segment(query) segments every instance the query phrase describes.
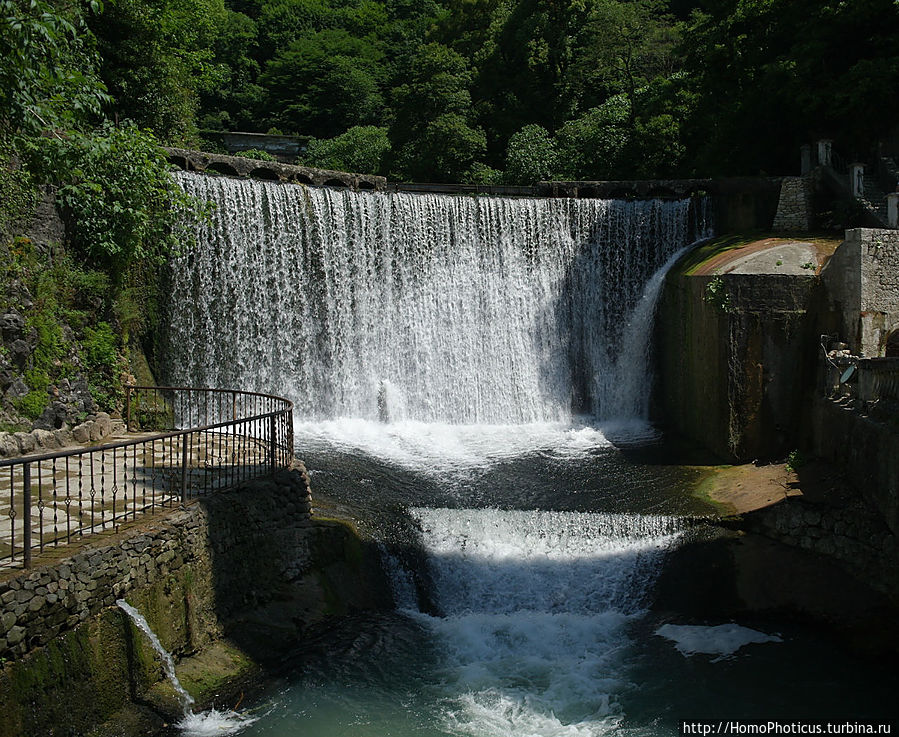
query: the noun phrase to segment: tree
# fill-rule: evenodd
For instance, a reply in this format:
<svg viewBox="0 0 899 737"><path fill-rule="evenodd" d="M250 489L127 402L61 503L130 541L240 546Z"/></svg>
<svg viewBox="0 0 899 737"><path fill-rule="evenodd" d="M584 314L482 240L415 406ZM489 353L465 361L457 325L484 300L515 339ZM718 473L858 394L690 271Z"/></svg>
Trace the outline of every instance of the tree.
<svg viewBox="0 0 899 737"><path fill-rule="evenodd" d="M344 30L333 29L320 31L296 39L270 61L260 79L266 91L269 108L272 112L269 123L283 129L322 138L328 138L353 126L375 124L381 121L385 103L381 91L384 75L381 51L369 40L355 37Z"/></svg>
<svg viewBox="0 0 899 737"><path fill-rule="evenodd" d="M899 10L892 0L776 0L724 0L706 5L705 12L694 14L686 29L682 50L696 102L695 112L688 121L687 142L699 173L786 173L795 170L799 145L817 137L835 138L837 147L848 155L864 155L899 119L899 98L883 92L899 85Z"/></svg>
<svg viewBox="0 0 899 737"><path fill-rule="evenodd" d="M82 21L79 13L67 18L49 4L40 0L0 0L0 137L20 132L28 134L79 127L100 116L103 105L111 101L106 88L95 73L96 57L80 32ZM99 10L99 3L93 3L94 9Z"/></svg>
<svg viewBox="0 0 899 737"><path fill-rule="evenodd" d="M509 139L506 156L506 177L509 182L517 184L530 184L537 181L548 180L558 176L560 162L556 144L551 135L542 126L531 124L524 127Z"/></svg>
<svg viewBox="0 0 899 737"><path fill-rule="evenodd" d="M394 155L390 171L398 177L419 180L458 181L486 151L486 138L483 130L472 125L471 97L468 87L471 82L471 73L467 62L462 56L441 44L431 43L422 47L413 61L409 82L393 90L396 117L391 133Z"/></svg>
<svg viewBox="0 0 899 737"><path fill-rule="evenodd" d="M354 126L342 134L330 139L311 139L307 144L306 154L301 157L301 163L308 166L366 174L377 174L382 171L382 159L390 146L386 127L366 126Z"/></svg>
<svg viewBox="0 0 899 737"><path fill-rule="evenodd" d="M218 82L212 65L214 44L227 16L222 0L116 0L89 24L97 39L102 60L100 73L115 101L115 112L119 117L134 120L139 126L149 128L163 140L172 143L188 143L195 135L200 91Z"/></svg>
<svg viewBox="0 0 899 737"><path fill-rule="evenodd" d="M565 124L558 133L562 173L567 179L616 179L622 172L626 151L632 136L631 117L631 106L627 95L622 93L611 97L604 103L588 111L583 115Z"/></svg>

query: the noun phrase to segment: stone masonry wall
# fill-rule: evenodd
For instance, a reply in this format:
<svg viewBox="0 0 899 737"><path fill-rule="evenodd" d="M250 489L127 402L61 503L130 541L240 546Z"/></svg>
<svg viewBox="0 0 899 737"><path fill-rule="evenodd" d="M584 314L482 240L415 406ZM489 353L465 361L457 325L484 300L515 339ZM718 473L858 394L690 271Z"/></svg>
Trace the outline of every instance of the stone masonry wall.
<svg viewBox="0 0 899 737"><path fill-rule="evenodd" d="M239 661L260 667L279 658L299 641L305 628L327 616L393 607L377 554L343 521L312 519L308 477L302 467L228 492L221 492L102 540L88 537L86 547L30 571L6 572L0 582L0 737L87 734L115 714L153 702L164 714L173 707L156 702L157 684L163 677L158 658L114 603L122 597L143 614L164 647L176 657L203 657L224 647L236 649Z"/></svg>
<svg viewBox="0 0 899 737"><path fill-rule="evenodd" d="M201 501L147 526L141 525L107 544L94 545L58 562L0 580L0 657L18 658L43 645L122 598L127 598L190 564L200 565L206 575L218 564L215 558L236 550L257 551L247 559L239 555L235 565L215 573L228 583L222 589L237 585L242 574L268 552L268 566L280 573L287 568L295 569L302 564L295 558L285 558L282 546L299 537L309 525L310 499L305 472L279 474L277 484L261 482L248 489L227 492ZM206 613L210 622L227 616L247 600L244 592L233 591L233 595L216 602L216 613ZM252 578L252 590L261 589L272 575ZM266 530L268 542L258 540ZM301 552L302 545L289 548Z"/></svg>
<svg viewBox="0 0 899 737"><path fill-rule="evenodd" d="M845 568L872 588L899 602L899 554L896 537L876 511L861 498L854 494L840 504L816 504L793 498L779 504L745 515L746 529L763 534L786 544L837 560Z"/></svg>
<svg viewBox="0 0 899 737"><path fill-rule="evenodd" d="M883 356L887 337L899 328L899 232L892 230L857 228L846 231L845 239L822 272L830 308L837 316L841 339L848 343L854 353L870 357Z"/></svg>
<svg viewBox="0 0 899 737"><path fill-rule="evenodd" d="M812 206L813 180L809 177L785 177L782 182L780 196L772 228L776 230L791 231L808 231L812 223Z"/></svg>

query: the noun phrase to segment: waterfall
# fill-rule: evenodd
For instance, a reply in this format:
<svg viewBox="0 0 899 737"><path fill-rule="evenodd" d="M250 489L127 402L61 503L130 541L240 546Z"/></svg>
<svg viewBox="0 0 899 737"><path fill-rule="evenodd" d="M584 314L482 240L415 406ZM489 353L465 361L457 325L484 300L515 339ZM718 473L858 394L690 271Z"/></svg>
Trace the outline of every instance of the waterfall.
<svg viewBox="0 0 899 737"><path fill-rule="evenodd" d="M484 198L319 189L181 173L177 179L190 194L217 204L210 222L200 226L196 247L187 249L172 263L169 329L165 361L171 383L232 387L282 393L295 401L298 415L308 419L347 417L395 421L405 419L463 424L569 421L575 413L606 418L620 412L645 412L648 381L633 382L637 400L622 404L620 382L607 380L626 346L623 331L648 279L674 254L706 231L704 217L693 212L691 201L632 201Z"/></svg>
<svg viewBox="0 0 899 737"><path fill-rule="evenodd" d="M207 737L214 734L224 737L237 734L256 721L256 717L239 713L229 709L219 710L214 708L195 714L192 710L195 700L184 688L177 676L173 657L163 646L143 615L123 599L118 599L115 604L125 612L134 624L146 637L161 660L165 674L175 690L184 715L176 725L185 737Z"/></svg>
<svg viewBox="0 0 899 737"><path fill-rule="evenodd" d="M122 599L118 599L115 604L124 611L134 623L146 636L162 662L165 673L176 693L185 715L190 714L190 708L195 701L182 686L175 672L174 660L171 655L162 645L147 621L139 611Z"/></svg>
<svg viewBox="0 0 899 737"><path fill-rule="evenodd" d="M631 645L630 627L642 614L645 601L664 554L681 533L678 519L664 516L471 509L414 509L409 512L418 525L430 572L430 596L441 616L411 613L433 630L446 654L440 677L448 693L453 693L444 712L444 728L452 735L598 735L614 729L620 718L616 701L629 682L623 655Z"/></svg>

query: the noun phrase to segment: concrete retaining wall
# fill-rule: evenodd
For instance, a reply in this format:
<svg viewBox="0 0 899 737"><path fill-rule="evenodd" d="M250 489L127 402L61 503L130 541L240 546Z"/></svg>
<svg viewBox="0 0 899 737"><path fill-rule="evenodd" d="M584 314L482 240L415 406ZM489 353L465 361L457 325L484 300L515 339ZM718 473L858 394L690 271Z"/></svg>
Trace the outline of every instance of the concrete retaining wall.
<svg viewBox="0 0 899 737"><path fill-rule="evenodd" d="M673 272L667 280L658 313L660 377L660 401L665 422L682 435L692 438L725 460L745 460L783 455L798 444L802 404L814 389L814 332L809 314L817 282L814 276L727 274L719 277L686 275Z"/></svg>

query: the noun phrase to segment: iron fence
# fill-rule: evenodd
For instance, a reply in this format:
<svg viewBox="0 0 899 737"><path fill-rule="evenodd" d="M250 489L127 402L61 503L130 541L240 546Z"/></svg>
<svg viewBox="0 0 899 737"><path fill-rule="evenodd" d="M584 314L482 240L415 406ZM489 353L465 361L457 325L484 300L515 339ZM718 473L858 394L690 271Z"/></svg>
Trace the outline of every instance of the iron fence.
<svg viewBox="0 0 899 737"><path fill-rule="evenodd" d="M139 515L151 514L183 505L193 498L229 488L293 464L293 405L289 400L267 394L204 388L127 386L124 416L128 432L139 436L101 445L0 460L0 567L16 566L30 567L33 551L42 552L137 519Z"/></svg>
<svg viewBox="0 0 899 737"><path fill-rule="evenodd" d="M883 399L895 401L899 399L899 358L876 358L872 359L863 359L858 362L858 397L865 401L875 401Z"/></svg>

